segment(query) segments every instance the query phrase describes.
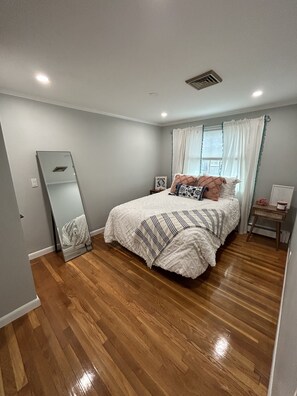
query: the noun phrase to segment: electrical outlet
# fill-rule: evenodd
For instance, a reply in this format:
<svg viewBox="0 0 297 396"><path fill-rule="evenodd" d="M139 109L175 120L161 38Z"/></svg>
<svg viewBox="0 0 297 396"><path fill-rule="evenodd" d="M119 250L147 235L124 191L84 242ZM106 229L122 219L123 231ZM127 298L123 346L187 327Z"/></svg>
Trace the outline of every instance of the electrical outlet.
<svg viewBox="0 0 297 396"><path fill-rule="evenodd" d="M38 187L38 183L37 178L31 178L31 182L32 188L34 188Z"/></svg>

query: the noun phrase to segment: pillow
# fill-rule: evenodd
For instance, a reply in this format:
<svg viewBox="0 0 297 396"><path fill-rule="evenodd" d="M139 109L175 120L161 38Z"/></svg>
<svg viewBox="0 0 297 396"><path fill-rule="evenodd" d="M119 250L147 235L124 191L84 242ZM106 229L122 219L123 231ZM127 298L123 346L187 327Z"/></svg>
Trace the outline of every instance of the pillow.
<svg viewBox="0 0 297 396"><path fill-rule="evenodd" d="M225 178L213 176L200 176L198 182L198 186L203 186L208 187L208 190L205 190L204 197L216 201L219 199L220 193L221 185L226 182Z"/></svg>
<svg viewBox="0 0 297 396"><path fill-rule="evenodd" d="M236 193L235 191L237 182L238 183L240 183L240 180L236 178L225 178L226 182L226 183L221 185L220 196L220 198L234 198Z"/></svg>
<svg viewBox="0 0 297 396"><path fill-rule="evenodd" d="M175 193L177 184L184 184L192 186L197 186L198 184L198 177L190 175L180 174L176 174L172 183L170 191L171 193Z"/></svg>
<svg viewBox="0 0 297 396"><path fill-rule="evenodd" d="M177 184L176 188L176 192L175 195L193 199L202 200L203 198L203 194L206 187L202 186L193 186L182 184Z"/></svg>

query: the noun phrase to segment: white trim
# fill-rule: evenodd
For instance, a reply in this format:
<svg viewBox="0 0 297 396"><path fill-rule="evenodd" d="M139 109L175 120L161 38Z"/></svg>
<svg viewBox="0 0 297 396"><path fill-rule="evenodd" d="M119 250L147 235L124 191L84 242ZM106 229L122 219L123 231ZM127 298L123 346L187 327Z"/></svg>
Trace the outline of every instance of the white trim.
<svg viewBox="0 0 297 396"><path fill-rule="evenodd" d="M33 252L28 255L30 261L31 260L32 260L39 257L52 252L55 251L55 247L53 246L49 246L49 247Z"/></svg>
<svg viewBox="0 0 297 396"><path fill-rule="evenodd" d="M59 101L42 98L38 96L24 94L10 90L0 88L0 93L6 95L22 98L63 107L97 114L139 123L162 127L177 125L199 121L206 121L212 119L241 114L249 113L263 110L267 110L275 108L288 106L297 104L296 99L290 100L282 103L278 102L270 105L268 104L256 107L243 108L224 112L218 113L209 114L191 118L182 119L178 119L174 121L167 122L151 122L143 120L107 112L101 111L94 109L77 105L72 105L66 102Z"/></svg>
<svg viewBox="0 0 297 396"><path fill-rule="evenodd" d="M90 232L90 235L93 236L100 234L104 232L105 227L101 227L103 228L96 229Z"/></svg>
<svg viewBox="0 0 297 396"><path fill-rule="evenodd" d="M161 126L161 124L156 123L134 118L107 112L101 111L94 109L77 105L73 105L66 102L53 100L32 95L29 95L13 91L12 90L0 89L0 93L7 95L40 102L68 108L97 114L106 116L125 120L139 123L151 125L156 126Z"/></svg>
<svg viewBox="0 0 297 396"><path fill-rule="evenodd" d="M273 384L275 367L276 361L276 355L278 343L280 329L282 313L283 304L285 288L286 285L287 271L288 266L291 255L291 251L290 247L289 247L287 255L286 265L282 291L281 301L279 313L278 322L274 346L273 354L272 363L269 380L268 396L272 396L272 388Z"/></svg>
<svg viewBox="0 0 297 396"><path fill-rule="evenodd" d="M40 306L41 305L38 295L37 297L37 294L35 299L25 304L6 315L0 318L0 328L4 327L5 326L13 321L26 314L32 310Z"/></svg>
<svg viewBox="0 0 297 396"><path fill-rule="evenodd" d="M295 99L282 103L277 102L270 105L268 104L256 107L244 108L218 113L204 115L196 117L177 120L158 124L162 127L172 126L191 123L198 121L205 121L229 116L245 114L251 113L264 110L268 110L276 108L289 106L297 104L296 98Z"/></svg>
<svg viewBox="0 0 297 396"><path fill-rule="evenodd" d="M32 260L39 257L44 255L55 251L55 247L53 246L49 246L49 247L33 252L28 254L29 260ZM90 232L90 235L93 236L100 234L104 232L105 227L101 227L103 228L96 229Z"/></svg>

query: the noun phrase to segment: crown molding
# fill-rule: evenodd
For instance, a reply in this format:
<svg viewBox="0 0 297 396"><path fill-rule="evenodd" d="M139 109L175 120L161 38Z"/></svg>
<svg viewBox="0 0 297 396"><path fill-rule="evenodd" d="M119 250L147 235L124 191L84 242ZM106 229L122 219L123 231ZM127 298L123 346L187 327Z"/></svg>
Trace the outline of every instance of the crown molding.
<svg viewBox="0 0 297 396"><path fill-rule="evenodd" d="M109 117L140 123L155 126L161 126L161 124L150 122L143 120L135 118L125 116L112 113L105 112L90 108L81 106L73 105L66 102L58 101L44 98L32 95L29 95L13 91L0 88L0 93L7 95L40 102L44 103L77 110L102 115Z"/></svg>
<svg viewBox="0 0 297 396"><path fill-rule="evenodd" d="M177 125L199 121L212 119L221 118L227 116L231 116L244 113L249 113L257 111L273 109L274 108L283 107L297 104L297 98L294 99L286 102L270 104L271 105L267 104L261 106L245 108L220 113L210 114L206 116L202 116L198 117L184 119L161 124L161 127L164 127Z"/></svg>
<svg viewBox="0 0 297 396"><path fill-rule="evenodd" d="M210 114L202 116L171 121L166 123L155 123L135 118L102 111L86 107L80 106L72 105L66 102L52 100L36 96L24 94L22 93L4 89L0 88L0 94L4 94L7 95L35 101L67 108L101 115L114 118L121 119L128 121L150 125L154 126L163 127L178 125L199 121L219 118L227 116L231 116L244 113L249 113L257 111L265 110L297 104L297 98L282 103L278 102L271 104L265 104L260 106L256 106L234 110L218 113Z"/></svg>

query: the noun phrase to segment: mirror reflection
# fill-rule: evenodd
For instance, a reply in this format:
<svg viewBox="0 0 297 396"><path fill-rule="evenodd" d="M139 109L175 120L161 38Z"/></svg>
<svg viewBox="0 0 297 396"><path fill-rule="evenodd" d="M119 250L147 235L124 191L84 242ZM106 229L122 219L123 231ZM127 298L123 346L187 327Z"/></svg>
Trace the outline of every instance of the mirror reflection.
<svg viewBox="0 0 297 396"><path fill-rule="evenodd" d="M91 240L84 209L79 189L73 160L70 152L37 151L37 156L51 206L54 228L54 233L57 233L59 244L62 250L65 262L92 249ZM58 243L55 241L57 251Z"/></svg>

